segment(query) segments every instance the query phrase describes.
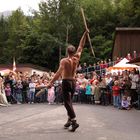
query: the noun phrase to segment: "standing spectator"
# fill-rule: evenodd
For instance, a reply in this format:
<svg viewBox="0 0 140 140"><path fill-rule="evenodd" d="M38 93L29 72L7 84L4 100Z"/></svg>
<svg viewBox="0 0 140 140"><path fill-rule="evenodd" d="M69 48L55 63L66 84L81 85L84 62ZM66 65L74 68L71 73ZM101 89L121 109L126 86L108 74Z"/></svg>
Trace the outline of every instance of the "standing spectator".
<svg viewBox="0 0 140 140"><path fill-rule="evenodd" d="M16 83L15 80L15 76L11 71L5 78L4 84L7 85L5 84L9 83L11 88L11 93L12 97L11 95L12 101L11 100L12 103L16 103L16 101L14 95L14 84Z"/></svg>
<svg viewBox="0 0 140 140"><path fill-rule="evenodd" d="M109 66L106 60L104 60L104 69L108 68Z"/></svg>
<svg viewBox="0 0 140 140"><path fill-rule="evenodd" d="M99 81L98 80L94 80L94 82L92 83L94 87L94 96L95 104L100 104L100 100L101 94L99 90Z"/></svg>
<svg viewBox="0 0 140 140"><path fill-rule="evenodd" d="M34 103L35 89L36 85L34 81L34 78L32 76L31 81L29 84L29 101L30 105L32 103Z"/></svg>
<svg viewBox="0 0 140 140"><path fill-rule="evenodd" d="M103 105L107 105L108 104L107 97L107 88L105 87L107 87L105 78L102 78L102 80L99 84L100 91L101 95L101 104Z"/></svg>
<svg viewBox="0 0 140 140"><path fill-rule="evenodd" d="M133 53L133 59L137 58L137 54L135 50Z"/></svg>
<svg viewBox="0 0 140 140"><path fill-rule="evenodd" d="M108 67L114 66L113 65L113 61L112 63L111 59L108 59Z"/></svg>
<svg viewBox="0 0 140 140"><path fill-rule="evenodd" d="M131 80L132 85L131 86L131 93L132 103L137 101L138 100L138 96L136 91L137 87L137 84L139 80L139 76L136 70L137 69L133 69L130 74L129 76Z"/></svg>
<svg viewBox="0 0 140 140"><path fill-rule="evenodd" d="M0 77L0 106L8 106L9 105L5 94L4 86L2 77Z"/></svg>
<svg viewBox="0 0 140 140"><path fill-rule="evenodd" d="M94 70L92 73L92 77L90 81L91 85L93 81L94 83L94 80L97 80L98 78L98 76L96 72Z"/></svg>
<svg viewBox="0 0 140 140"><path fill-rule="evenodd" d="M42 89L42 91L45 93L41 94L40 98L40 102L45 102L46 100L46 89ZM36 84L36 89L37 91L37 87L41 87L45 86L44 83L40 77L38 77L38 82Z"/></svg>
<svg viewBox="0 0 140 140"><path fill-rule="evenodd" d="M23 90L22 91L23 103L28 103L28 99L27 92L28 94L29 81L28 77L25 77L25 75L22 79Z"/></svg>
<svg viewBox="0 0 140 140"><path fill-rule="evenodd" d="M17 104L21 104L22 102L22 92L23 86L21 82L21 80L18 80L15 86L15 91L17 102Z"/></svg>
<svg viewBox="0 0 140 140"><path fill-rule="evenodd" d="M79 64L77 68L77 72L80 73L82 72L82 66Z"/></svg>
<svg viewBox="0 0 140 140"><path fill-rule="evenodd" d="M104 61L102 60L100 64L100 69L104 69Z"/></svg>
<svg viewBox="0 0 140 140"><path fill-rule="evenodd" d="M9 83L7 83L5 87L5 92L8 102L11 103L11 88Z"/></svg>
<svg viewBox="0 0 140 140"><path fill-rule="evenodd" d="M114 84L115 78L113 77L112 79L111 74L112 73L108 73L105 78L106 84L106 89L107 93L106 97L108 102L108 104L112 104L112 99L113 101L112 96L112 87Z"/></svg>
<svg viewBox="0 0 140 140"><path fill-rule="evenodd" d="M100 74L100 68L101 70L100 66L100 62L97 62L96 69Z"/></svg>
<svg viewBox="0 0 140 140"><path fill-rule="evenodd" d="M50 104L54 104L55 97L54 86L54 85L50 88L48 88L48 97L47 97L49 105Z"/></svg>
<svg viewBox="0 0 140 140"><path fill-rule="evenodd" d="M94 71L96 71L97 70L96 65L96 63L94 63L93 66Z"/></svg>
<svg viewBox="0 0 140 140"><path fill-rule="evenodd" d="M116 107L120 108L120 91L119 82L117 80L114 82L114 86L112 87L113 95L113 103L114 107Z"/></svg>
<svg viewBox="0 0 140 140"><path fill-rule="evenodd" d="M62 97L61 90L61 86L62 82L59 78L58 80L56 80L54 85L55 89L55 101L57 104L62 101L61 95Z"/></svg>
<svg viewBox="0 0 140 140"><path fill-rule="evenodd" d="M73 98L74 102L78 102L79 100L78 96L79 97L80 90L80 86L78 81L76 81L76 86L74 96Z"/></svg>
<svg viewBox="0 0 140 140"><path fill-rule="evenodd" d="M88 64L84 63L82 69L83 74L84 73L87 72L87 65Z"/></svg>
<svg viewBox="0 0 140 140"><path fill-rule="evenodd" d="M126 59L130 61L131 59L132 61L132 57L130 53L128 53L126 57Z"/></svg>
<svg viewBox="0 0 140 140"><path fill-rule="evenodd" d="M90 82L88 82L86 86L86 93L85 91L86 97L86 101L87 103L91 103L91 100L92 90Z"/></svg>
<svg viewBox="0 0 140 140"><path fill-rule="evenodd" d="M78 81L80 85L79 94L79 99L81 103L84 103L85 101L85 95L87 82L88 82L84 75L85 74L79 74L81 75L77 78L77 82Z"/></svg>
<svg viewBox="0 0 140 140"><path fill-rule="evenodd" d="M88 73L94 71L94 68L90 63L89 66L87 69L87 71Z"/></svg>
<svg viewBox="0 0 140 140"><path fill-rule="evenodd" d="M120 63L120 58L118 56L115 62L116 65L119 61Z"/></svg>
<svg viewBox="0 0 140 140"><path fill-rule="evenodd" d="M131 87L132 85L130 77L126 76L128 77L124 77L123 80L123 85L122 85L124 90L124 94L121 94L126 96L128 96L126 97L130 96L131 92Z"/></svg>

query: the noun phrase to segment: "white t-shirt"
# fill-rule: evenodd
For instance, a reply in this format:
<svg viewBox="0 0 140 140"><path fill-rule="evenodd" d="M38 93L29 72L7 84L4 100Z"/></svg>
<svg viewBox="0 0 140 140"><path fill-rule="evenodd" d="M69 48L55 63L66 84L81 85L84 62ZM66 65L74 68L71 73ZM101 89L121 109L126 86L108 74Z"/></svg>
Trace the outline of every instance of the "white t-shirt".
<svg viewBox="0 0 140 140"><path fill-rule="evenodd" d="M35 90L36 84L34 83L29 83L29 91L35 92Z"/></svg>

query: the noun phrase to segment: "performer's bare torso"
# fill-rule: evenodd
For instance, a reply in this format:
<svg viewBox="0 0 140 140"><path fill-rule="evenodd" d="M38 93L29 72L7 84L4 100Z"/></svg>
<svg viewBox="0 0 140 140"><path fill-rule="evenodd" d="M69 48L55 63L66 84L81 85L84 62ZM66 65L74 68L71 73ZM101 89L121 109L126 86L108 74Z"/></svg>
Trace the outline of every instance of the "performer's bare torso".
<svg viewBox="0 0 140 140"><path fill-rule="evenodd" d="M62 75L62 79L75 79L75 75L76 73L77 67L79 60L77 57L73 56L71 57L64 58L62 59L63 63L63 69L61 77Z"/></svg>

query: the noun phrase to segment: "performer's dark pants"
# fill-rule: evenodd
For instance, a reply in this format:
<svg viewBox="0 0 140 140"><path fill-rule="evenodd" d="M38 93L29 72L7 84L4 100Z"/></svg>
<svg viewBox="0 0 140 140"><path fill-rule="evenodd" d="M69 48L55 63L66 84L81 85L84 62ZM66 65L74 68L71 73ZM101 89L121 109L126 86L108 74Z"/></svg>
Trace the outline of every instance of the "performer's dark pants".
<svg viewBox="0 0 140 140"><path fill-rule="evenodd" d="M73 95L75 91L75 80L63 79L62 82L62 90L64 101L64 105L67 111L67 113L70 119L72 119L76 117L72 104L72 101Z"/></svg>

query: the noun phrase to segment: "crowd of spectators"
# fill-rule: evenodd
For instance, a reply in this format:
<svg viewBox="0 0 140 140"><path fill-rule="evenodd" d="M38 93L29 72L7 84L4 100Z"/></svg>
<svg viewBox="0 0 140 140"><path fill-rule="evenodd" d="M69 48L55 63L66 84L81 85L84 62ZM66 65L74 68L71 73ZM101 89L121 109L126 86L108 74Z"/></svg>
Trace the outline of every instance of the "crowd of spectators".
<svg viewBox="0 0 140 140"><path fill-rule="evenodd" d="M103 69L113 65L110 59L107 64L107 61L103 61L88 73L79 71L80 69L78 68L76 76L76 90L73 99L74 102L80 103L95 104L107 106L112 104L116 108L129 110L132 106L140 109L140 75L138 70L134 69L130 71L126 70L115 74L105 72L99 73L95 70L99 67ZM61 87L62 82L61 78L55 82L53 86L49 89L46 89L45 86L51 80L54 75L53 72L44 73L43 75L40 75L35 72L31 75L27 73L17 72L11 72L5 76L0 76L0 105L4 106L8 106L15 103L20 104L28 103L29 104L38 103L42 103L46 102L49 104L63 104L63 99ZM117 58L116 63L117 63L121 60ZM86 63L84 63L84 68L86 68ZM39 94L41 96L35 96Z"/></svg>
<svg viewBox="0 0 140 140"><path fill-rule="evenodd" d="M140 86L140 75L138 70L134 69L132 71L128 71L126 70L121 73L118 73L118 75L114 75L110 73L99 75L94 71L90 76L85 74L86 73L77 73L76 78L76 90L73 99L73 101L78 103L97 104L106 106L111 105L112 105L117 108L122 109L122 108L129 109L132 107L138 107L138 101ZM18 104L27 103L31 104L35 103L39 103L46 102L50 104L58 103L63 104L63 99L61 87L61 79L57 80L51 88L49 89L44 88L52 77L53 77L54 73L47 73L42 75L38 75L38 74L34 72L34 74L30 76L26 73L27 74L21 73L16 73L10 72L9 75L5 76L6 77L1 77L0 85L1 89L1 94L5 93L8 103L2 101L0 95L0 105L3 104L6 106L16 103ZM40 96L36 97L36 96L39 92L43 92Z"/></svg>
<svg viewBox="0 0 140 140"><path fill-rule="evenodd" d="M118 57L114 60L109 59L107 60L101 60L96 63L87 65L87 64L86 62L82 64L79 64L77 71L80 73L89 73L93 71L96 71L98 74L105 73L107 68L111 67L112 66L113 66L119 62L124 58L122 57ZM140 53L138 53L135 51L133 51L133 54L128 53L126 57L125 58L129 61L137 57L140 57Z"/></svg>

